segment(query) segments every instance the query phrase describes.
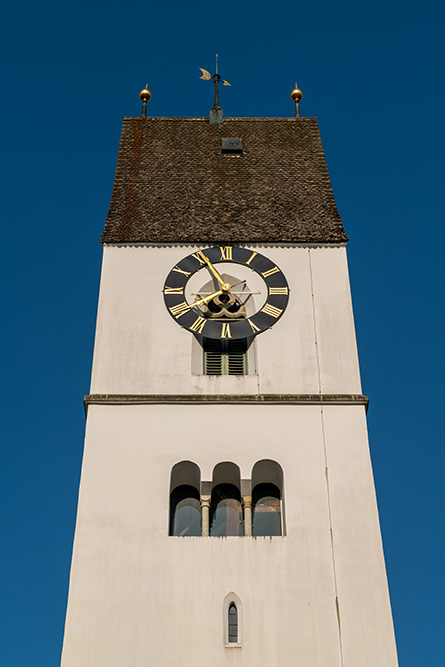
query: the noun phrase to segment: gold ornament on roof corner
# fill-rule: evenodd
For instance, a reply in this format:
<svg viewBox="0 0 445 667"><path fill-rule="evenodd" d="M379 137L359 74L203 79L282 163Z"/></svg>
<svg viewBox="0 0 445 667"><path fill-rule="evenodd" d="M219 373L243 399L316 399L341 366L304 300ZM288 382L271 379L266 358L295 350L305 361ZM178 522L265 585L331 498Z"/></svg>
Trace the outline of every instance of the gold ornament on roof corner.
<svg viewBox="0 0 445 667"><path fill-rule="evenodd" d="M152 96L151 92L148 88L148 84L147 83L144 89L140 91L139 96L139 97L142 102L142 110L141 117L146 119L147 115L147 104L150 100Z"/></svg>
<svg viewBox="0 0 445 667"><path fill-rule="evenodd" d="M139 96L140 100L144 102L148 102L151 99L152 95L150 90L148 90L148 84L146 84L146 87L142 90L140 91Z"/></svg>
<svg viewBox="0 0 445 667"><path fill-rule="evenodd" d="M303 92L297 87L297 83L295 83L295 87L292 91L290 95L292 100L295 102L298 102L302 100L303 96Z"/></svg>

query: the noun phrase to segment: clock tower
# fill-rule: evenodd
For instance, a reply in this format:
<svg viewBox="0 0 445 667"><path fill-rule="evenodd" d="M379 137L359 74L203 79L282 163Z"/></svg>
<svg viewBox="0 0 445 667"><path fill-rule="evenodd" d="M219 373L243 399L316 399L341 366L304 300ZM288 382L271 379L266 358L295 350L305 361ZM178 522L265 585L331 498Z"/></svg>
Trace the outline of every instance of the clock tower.
<svg viewBox="0 0 445 667"><path fill-rule="evenodd" d="M147 118L145 93L143 117L124 119L111 204L101 240L104 250L90 395L85 397L86 434L61 667L205 667L209 665L247 667L397 667L397 658L366 428L367 399L361 388L346 256L347 239L333 196L316 118L223 118L221 107L208 118Z"/></svg>

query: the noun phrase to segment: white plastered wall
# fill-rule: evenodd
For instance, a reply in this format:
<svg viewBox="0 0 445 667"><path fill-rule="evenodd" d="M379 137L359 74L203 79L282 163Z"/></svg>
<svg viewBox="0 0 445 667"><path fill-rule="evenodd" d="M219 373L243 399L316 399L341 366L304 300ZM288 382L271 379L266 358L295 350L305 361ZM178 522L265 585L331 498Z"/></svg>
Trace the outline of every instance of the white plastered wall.
<svg viewBox="0 0 445 667"><path fill-rule="evenodd" d="M104 247L104 253L91 389L91 393L118 394L245 394L268 393L280 394L357 393L361 392L345 247L284 247L255 245L250 247L267 256L278 265L287 277L290 290L289 306L283 316L273 327L256 338L257 375L231 377L199 376L191 373L192 334L179 326L166 311L162 291L167 272L185 256L196 250L194 246L162 247L158 246Z"/></svg>
<svg viewBox="0 0 445 667"><path fill-rule="evenodd" d="M72 568L62 667L146 667L147 663L162 667L205 667L212 665L271 667L296 664L335 667L344 667L395 667L397 662L370 462L363 406L327 406L251 405L198 405L90 406ZM240 467L242 478L249 478L254 464L265 457L279 462L284 472L285 538L180 538L168 536L168 500L171 467L180 460L191 460L200 467L202 480L211 480L213 467L220 461L232 461ZM225 648L222 612L225 596L232 591L241 598L243 609L243 640L241 648ZM334 599L338 594L341 619L341 643Z"/></svg>
<svg viewBox="0 0 445 667"><path fill-rule="evenodd" d="M297 664L320 667L396 667L397 662L363 406L163 404L89 406L62 665L66 667L145 667L154 663L157 667L220 667L281 667ZM345 247L288 247L249 245L274 261L286 275L290 289L288 310L272 329L256 337L257 375L234 377L196 376L191 371L192 336L175 322L166 311L162 294L165 277L174 265L196 248L189 246L105 247L91 389L92 394L357 394L361 392ZM285 538L177 538L168 536L170 471L177 462L190 459L200 467L202 480L211 481L213 466L224 460L239 465L242 478L249 479L254 464L261 459L277 460L284 472ZM223 602L231 590L242 600L243 637L242 648L224 648ZM341 633L335 603L338 595Z"/></svg>

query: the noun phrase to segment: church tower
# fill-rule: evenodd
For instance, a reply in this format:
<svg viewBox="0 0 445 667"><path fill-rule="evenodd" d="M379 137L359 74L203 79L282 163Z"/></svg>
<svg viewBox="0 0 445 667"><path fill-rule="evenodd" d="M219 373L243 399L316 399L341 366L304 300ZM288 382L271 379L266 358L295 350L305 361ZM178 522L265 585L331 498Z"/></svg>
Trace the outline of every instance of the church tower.
<svg viewBox="0 0 445 667"><path fill-rule="evenodd" d="M101 240L104 249L90 395L86 396L86 434L62 660L63 667L394 667L398 666L365 419L368 399L362 395L346 257L347 238L333 196L317 121L299 116L300 91L292 91L298 114L292 118L224 118L220 106L207 118L154 118L145 116L149 91L142 92L143 117L124 119L111 204Z"/></svg>

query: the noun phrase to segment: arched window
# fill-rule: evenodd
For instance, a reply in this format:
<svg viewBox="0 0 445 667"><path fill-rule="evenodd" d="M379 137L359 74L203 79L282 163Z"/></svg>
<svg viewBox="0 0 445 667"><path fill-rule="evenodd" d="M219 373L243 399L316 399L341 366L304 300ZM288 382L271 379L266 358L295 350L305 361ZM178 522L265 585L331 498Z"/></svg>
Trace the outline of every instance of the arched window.
<svg viewBox="0 0 445 667"><path fill-rule="evenodd" d="M170 494L169 536L201 536L201 521L200 488L200 471L197 465L189 461L182 461L174 466L171 473Z"/></svg>
<svg viewBox="0 0 445 667"><path fill-rule="evenodd" d="M234 602L231 602L228 611L228 643L238 643L238 615L237 608Z"/></svg>
<svg viewBox="0 0 445 667"><path fill-rule="evenodd" d="M239 467L231 462L221 462L214 467L213 474L210 510L210 536L242 536L244 532L243 516L240 490L241 486L240 471Z"/></svg>
<svg viewBox="0 0 445 667"><path fill-rule="evenodd" d="M182 485L175 488L172 492L170 498L170 536L201 536L201 516L200 499L198 491L194 487L187 485Z"/></svg>
<svg viewBox="0 0 445 667"><path fill-rule="evenodd" d="M283 472L280 465L275 461L264 459L256 463L252 471L252 536L281 536L283 533L282 501L283 497Z"/></svg>
<svg viewBox="0 0 445 667"><path fill-rule="evenodd" d="M223 603L224 642L224 645L228 648L237 648L241 647L243 639L243 606L241 600L234 592L231 592L225 596Z"/></svg>
<svg viewBox="0 0 445 667"><path fill-rule="evenodd" d="M252 492L252 536L279 536L282 534L281 525L281 508L280 491L276 485L269 483L256 484Z"/></svg>
<svg viewBox="0 0 445 667"><path fill-rule="evenodd" d="M243 518L240 491L234 484L222 483L215 486L212 491L210 511L210 536L241 536L244 534L243 527Z"/></svg>

